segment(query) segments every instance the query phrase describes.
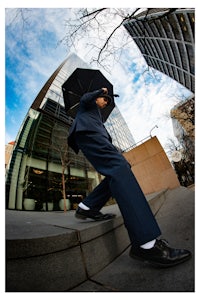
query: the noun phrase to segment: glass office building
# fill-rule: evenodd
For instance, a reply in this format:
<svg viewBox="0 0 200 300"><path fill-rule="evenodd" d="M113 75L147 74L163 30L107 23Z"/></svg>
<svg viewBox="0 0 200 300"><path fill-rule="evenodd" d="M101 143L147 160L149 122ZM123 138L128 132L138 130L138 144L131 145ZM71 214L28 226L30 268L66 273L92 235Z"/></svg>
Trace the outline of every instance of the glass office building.
<svg viewBox="0 0 200 300"><path fill-rule="evenodd" d="M6 208L10 209L25 210L47 211L54 210L63 210L63 189L65 189L66 197L68 200L68 209L73 209L101 180L101 176L93 168L80 151L77 156L68 146L67 141L68 131L73 121L71 117L67 116L65 111L61 86L76 68L89 68L89 66L74 54L71 54L58 68L51 76L41 90L32 104L20 128L6 174ZM127 126L125 121L116 106L110 115L105 125L113 139L113 144L122 152L128 148L134 148L135 142Z"/></svg>
<svg viewBox="0 0 200 300"><path fill-rule="evenodd" d="M149 8L140 13L136 14L134 19L125 21L124 26L135 42L143 55L148 65L149 66L160 71L175 80L194 93L195 91L195 8Z"/></svg>

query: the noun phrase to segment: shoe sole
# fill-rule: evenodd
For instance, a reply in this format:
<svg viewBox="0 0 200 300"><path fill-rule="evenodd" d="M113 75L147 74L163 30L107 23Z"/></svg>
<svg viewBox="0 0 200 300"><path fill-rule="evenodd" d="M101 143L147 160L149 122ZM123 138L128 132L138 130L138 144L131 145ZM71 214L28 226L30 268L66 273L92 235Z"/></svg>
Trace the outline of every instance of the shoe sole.
<svg viewBox="0 0 200 300"><path fill-rule="evenodd" d="M139 260L139 261L143 261L143 262L153 266L155 267L164 268L172 267L182 263L190 259L192 255L190 255L178 261L172 263L166 264L158 262L157 262L143 258L132 254L129 254L129 255L131 258Z"/></svg>
<svg viewBox="0 0 200 300"><path fill-rule="evenodd" d="M79 214L76 213L75 216L76 218L84 220L89 219L95 221L103 221L103 219L97 219L90 217Z"/></svg>
<svg viewBox="0 0 200 300"><path fill-rule="evenodd" d="M86 220L88 218L94 221L103 221L110 220L116 217L117 216L113 214L113 216L106 219L107 218L94 218L86 216L76 213L75 212L75 217L79 219Z"/></svg>

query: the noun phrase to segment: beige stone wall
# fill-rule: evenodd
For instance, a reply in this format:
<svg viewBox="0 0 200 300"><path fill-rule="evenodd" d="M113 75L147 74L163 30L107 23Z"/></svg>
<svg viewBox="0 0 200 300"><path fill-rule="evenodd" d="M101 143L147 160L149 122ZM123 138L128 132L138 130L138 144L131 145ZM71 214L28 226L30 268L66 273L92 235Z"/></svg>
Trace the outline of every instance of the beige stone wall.
<svg viewBox="0 0 200 300"><path fill-rule="evenodd" d="M172 189L180 186L177 176L174 170L171 165L169 160L164 151L164 150L156 137L154 137L128 152L124 153L125 157L131 165L132 170L140 185L145 195L152 193L162 190L167 188Z"/></svg>
<svg viewBox="0 0 200 300"><path fill-rule="evenodd" d="M8 164L13 150L13 144L8 144L6 145L5 146L5 168Z"/></svg>

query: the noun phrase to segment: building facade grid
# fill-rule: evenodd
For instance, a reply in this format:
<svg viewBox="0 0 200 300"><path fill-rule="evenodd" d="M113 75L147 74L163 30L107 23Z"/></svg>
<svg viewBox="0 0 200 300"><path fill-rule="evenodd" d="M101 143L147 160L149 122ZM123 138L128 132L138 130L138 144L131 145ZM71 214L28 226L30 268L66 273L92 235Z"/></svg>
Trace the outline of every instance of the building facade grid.
<svg viewBox="0 0 200 300"><path fill-rule="evenodd" d="M171 13L170 9L166 9L151 9L135 16L135 19L125 22L124 25L127 30L134 40L144 57L149 66L162 72L175 80L194 93L195 90L195 73L194 64L195 48L194 34L195 24L195 18L194 9L175 9ZM169 15L165 12L170 12Z"/></svg>

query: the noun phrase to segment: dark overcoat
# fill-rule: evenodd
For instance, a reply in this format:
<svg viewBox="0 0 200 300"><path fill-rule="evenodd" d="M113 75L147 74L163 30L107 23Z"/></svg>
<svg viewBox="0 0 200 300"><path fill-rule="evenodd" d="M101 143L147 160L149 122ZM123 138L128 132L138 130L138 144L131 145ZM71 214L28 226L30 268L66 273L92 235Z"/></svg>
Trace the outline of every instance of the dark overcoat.
<svg viewBox="0 0 200 300"><path fill-rule="evenodd" d="M80 100L80 106L75 119L69 131L68 142L69 146L77 153L79 152L79 148L76 142L75 138L75 134L78 132L97 132L101 134L103 136L108 137L111 142L112 140L104 125L102 120L102 116L100 110L97 105L96 102L97 97L104 93L103 92L103 91L104 90L100 89L95 91L87 93L82 96Z"/></svg>

